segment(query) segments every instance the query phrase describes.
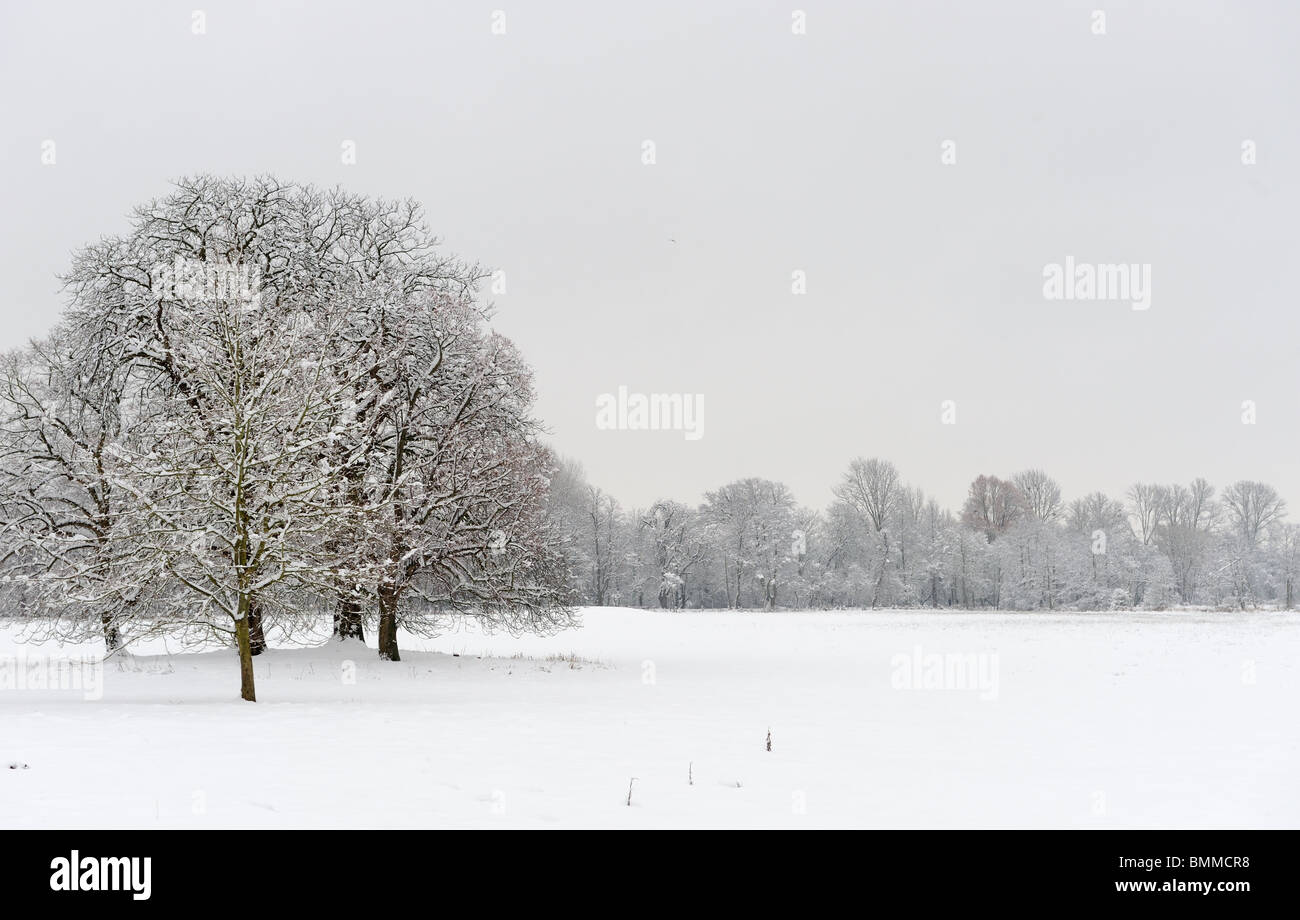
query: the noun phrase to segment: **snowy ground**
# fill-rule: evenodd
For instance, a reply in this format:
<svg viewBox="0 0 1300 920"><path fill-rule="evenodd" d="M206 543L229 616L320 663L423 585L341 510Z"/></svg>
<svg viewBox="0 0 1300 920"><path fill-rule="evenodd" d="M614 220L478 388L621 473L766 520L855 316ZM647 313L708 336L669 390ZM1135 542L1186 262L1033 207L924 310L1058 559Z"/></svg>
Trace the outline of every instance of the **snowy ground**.
<svg viewBox="0 0 1300 920"><path fill-rule="evenodd" d="M358 645L272 651L257 660L258 704L240 703L234 653L136 655L104 664L102 691L12 688L32 669L31 659L96 651L18 645L14 628L0 624L0 654L10 680L0 690L0 827L934 827L1300 827L1300 615L1287 613L959 614L911 612L761 613L663 613L600 608L584 611L584 627L547 639L485 636L468 629L425 643L403 635L404 661L384 664Z"/></svg>

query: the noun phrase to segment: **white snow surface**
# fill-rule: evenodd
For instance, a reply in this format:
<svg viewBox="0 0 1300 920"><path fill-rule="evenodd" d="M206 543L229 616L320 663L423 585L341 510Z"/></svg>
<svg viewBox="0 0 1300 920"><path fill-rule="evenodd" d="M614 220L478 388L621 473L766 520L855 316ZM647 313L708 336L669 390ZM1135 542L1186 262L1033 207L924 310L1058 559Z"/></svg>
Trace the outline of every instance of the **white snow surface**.
<svg viewBox="0 0 1300 920"><path fill-rule="evenodd" d="M383 662L357 642L273 649L256 660L257 704L240 702L235 652L169 654L158 643L104 663L102 699L74 690L0 688L0 827L331 827L778 827L1295 827L1300 825L1300 614L1279 612L951 613L912 611L802 612L668 612L588 607L581 627L548 638L486 635L467 625L431 641L402 635L403 661ZM997 691L975 687L902 688L901 670L913 676L935 656L977 656ZM0 653L13 672L15 657L99 655L101 648L19 644L15 625L0 622Z"/></svg>

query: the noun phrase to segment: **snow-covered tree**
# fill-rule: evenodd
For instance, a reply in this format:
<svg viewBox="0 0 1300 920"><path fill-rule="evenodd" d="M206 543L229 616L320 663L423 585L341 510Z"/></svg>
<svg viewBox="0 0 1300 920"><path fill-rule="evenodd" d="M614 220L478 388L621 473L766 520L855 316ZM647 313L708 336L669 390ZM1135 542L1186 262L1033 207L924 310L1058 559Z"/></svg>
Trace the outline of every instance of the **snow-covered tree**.
<svg viewBox="0 0 1300 920"><path fill-rule="evenodd" d="M482 330L473 312L462 309L454 321L448 310L434 315L442 327L440 358L427 353L425 366L437 367L425 377L411 367L394 399L383 410L389 418L366 475L370 508L381 509L363 545L380 549L365 569L377 576L380 656L397 660L397 627L422 635L438 631L448 613L476 617L485 627L544 632L573 623L567 605L569 590L558 527L546 516L546 498L555 458L537 440L539 426L530 414L534 397L531 372L509 340Z"/></svg>
<svg viewBox="0 0 1300 920"><path fill-rule="evenodd" d="M121 647L123 624L140 610L140 588L120 585L113 579L114 549L109 539L122 502L114 484L116 461L113 451L122 435L126 377L121 368L84 353L86 345L66 324L60 324L50 335L0 359L0 506L4 513L0 531L0 571L22 603L44 615L32 625L71 641L81 641L98 632L110 653Z"/></svg>
<svg viewBox="0 0 1300 920"><path fill-rule="evenodd" d="M342 360L330 346L337 331L330 315L263 310L260 301L223 300L208 304L162 300L159 321L167 330L167 362L174 386L152 401L129 441L114 451L121 468L118 485L131 495L116 523L113 540L126 547L122 577L137 581L161 581L184 587L155 613L184 633L232 635L240 656L242 699L255 700L250 621L254 610L290 621L301 614L292 588L326 589L342 560L331 550L330 531L341 523L327 496L334 472L320 457L344 393Z"/></svg>
<svg viewBox="0 0 1300 920"><path fill-rule="evenodd" d="M780 483L756 478L748 478L728 484L707 494L701 510L716 557L722 565L727 606L737 608L743 606L746 588L753 588L757 602L768 609L775 608L790 563L794 524L794 500L787 487Z"/></svg>
<svg viewBox="0 0 1300 920"><path fill-rule="evenodd" d="M866 564L872 580L870 606L875 609L892 591L891 555L893 551L889 525L904 491L904 486L897 469L892 463L877 458L853 460L834 492L836 497L855 511L869 527L871 559Z"/></svg>
<svg viewBox="0 0 1300 920"><path fill-rule="evenodd" d="M1013 482L1000 479L996 476L980 475L971 483L962 512L962 521L968 526L984 532L990 543L1027 513L1025 499Z"/></svg>
<svg viewBox="0 0 1300 920"><path fill-rule="evenodd" d="M1036 469L1029 469L1012 476L1012 484L1021 496L1026 514L1039 521L1053 521L1058 519L1064 511L1059 484L1042 470Z"/></svg>
<svg viewBox="0 0 1300 920"><path fill-rule="evenodd" d="M651 578L658 578L654 588L658 604L662 608L679 609L687 606L688 590L692 575L709 555L703 526L694 510L681 503L665 500L654 503L645 513L638 515L640 531L649 543L649 558L651 565Z"/></svg>

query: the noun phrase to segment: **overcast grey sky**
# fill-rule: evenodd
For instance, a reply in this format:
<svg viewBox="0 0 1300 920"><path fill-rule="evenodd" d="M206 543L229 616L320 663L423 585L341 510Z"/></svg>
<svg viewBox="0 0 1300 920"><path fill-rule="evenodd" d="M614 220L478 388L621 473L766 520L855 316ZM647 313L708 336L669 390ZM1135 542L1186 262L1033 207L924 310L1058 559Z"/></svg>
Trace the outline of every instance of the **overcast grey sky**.
<svg viewBox="0 0 1300 920"><path fill-rule="evenodd" d="M3 112L0 347L12 347L50 327L62 305L56 279L74 248L125 227L124 214L186 172L259 173L423 202L448 248L506 272L495 326L518 342L537 370L539 409L557 449L582 461L591 479L634 507L664 495L692 502L719 484L748 474L786 481L802 503L823 506L851 457L880 455L947 505L958 506L972 477L1040 466L1060 480L1068 499L1097 488L1118 496L1133 480L1264 479L1300 503L1300 374L1294 268L1300 195L1300 5L1289 0L1224 2L740 2L232 3L7 2L0 13L0 98ZM623 385L634 391L704 394L704 433L597 430L595 399ZM1044 299L1042 269L1069 256L1078 262L1150 264L1152 305ZM940 424L941 401L956 401L957 425ZM1256 401L1257 425L1241 424L1242 401ZM806 271L807 294L791 294L792 271ZM806 35L793 34L792 9L806 11ZM206 34L193 34L191 8L206 13ZM343 141L356 142L356 165L342 164ZM643 141L655 142L656 164L642 164ZM493 10L505 12L505 34L492 34ZM1093 9L1105 10L1105 35L1094 34ZM1244 141L1255 143L1257 163L1242 165ZM45 140L55 141L55 164L41 164ZM955 143L956 163L940 162L946 140Z"/></svg>

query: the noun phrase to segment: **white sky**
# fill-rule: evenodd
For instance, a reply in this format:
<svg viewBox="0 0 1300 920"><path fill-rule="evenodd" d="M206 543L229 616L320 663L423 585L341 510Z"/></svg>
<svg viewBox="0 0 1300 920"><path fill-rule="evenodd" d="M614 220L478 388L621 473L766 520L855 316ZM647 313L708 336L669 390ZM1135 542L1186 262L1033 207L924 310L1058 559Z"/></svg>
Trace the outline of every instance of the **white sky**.
<svg viewBox="0 0 1300 920"><path fill-rule="evenodd" d="M47 330L62 304L55 277L76 247L124 227L124 214L182 173L261 173L422 202L450 249L507 272L496 323L532 360L551 441L629 506L668 496L688 501L733 478L753 474L786 481L802 502L820 507L853 455L882 455L947 505L957 505L973 476L1039 466L1060 479L1069 499L1098 487L1118 496L1133 480L1266 479L1300 503L1297 311L1294 280L1300 152L1300 4L1279 0L1132 2L691 2L240 3L195 1L191 4L12 2L0 7L1 348ZM704 394L704 437L596 429L595 398L618 389ZM1151 264L1152 308L1042 298L1042 268L1065 260ZM791 34L791 8L807 10L807 35ZM192 35L190 7L203 5L208 32ZM939 424L942 400L956 400L958 425ZM790 294L792 270L807 271L808 294ZM1092 9L1105 8L1107 35L1092 34ZM356 141L357 165L341 164L342 140ZM943 140L956 141L957 164L939 163ZM1257 143L1257 165L1240 164L1244 139ZM1258 424L1240 424L1245 399L1257 402ZM43 140L56 141L56 165L40 164ZM491 34L492 10L506 11L506 35ZM656 142L658 163L641 165L644 139Z"/></svg>

